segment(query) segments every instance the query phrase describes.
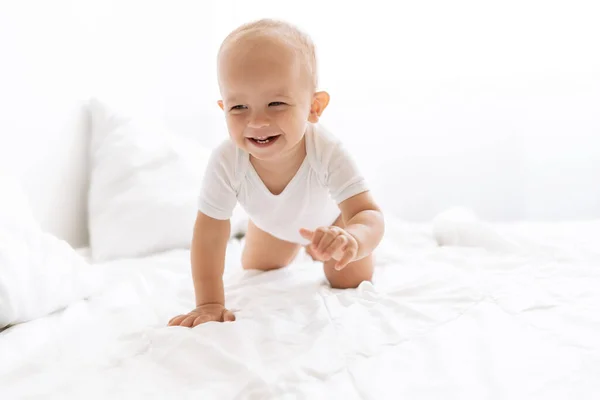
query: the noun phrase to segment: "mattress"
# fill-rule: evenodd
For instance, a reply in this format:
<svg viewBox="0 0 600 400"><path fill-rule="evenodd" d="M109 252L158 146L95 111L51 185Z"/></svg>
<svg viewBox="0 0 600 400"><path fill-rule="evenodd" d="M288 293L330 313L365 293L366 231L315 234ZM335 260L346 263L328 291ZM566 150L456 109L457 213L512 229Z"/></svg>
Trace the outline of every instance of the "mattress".
<svg viewBox="0 0 600 400"><path fill-rule="evenodd" d="M450 246L440 246L431 225L388 221L386 236L376 255L376 272L372 283L366 282L354 290L335 290L327 286L321 266L302 253L291 266L270 272L244 271L238 265L243 242L233 240L228 247L225 274L227 305L235 311L238 320L232 323L208 323L192 329L166 326L169 319L192 308L194 301L188 251L171 251L143 258L123 259L92 266L101 269L109 282L101 294L48 316L0 332L0 397L4 400L21 398L60 399L102 398L187 399L600 399L600 221L556 224L497 224L486 227L489 241L465 240ZM470 233L473 240L481 237L481 226Z"/></svg>

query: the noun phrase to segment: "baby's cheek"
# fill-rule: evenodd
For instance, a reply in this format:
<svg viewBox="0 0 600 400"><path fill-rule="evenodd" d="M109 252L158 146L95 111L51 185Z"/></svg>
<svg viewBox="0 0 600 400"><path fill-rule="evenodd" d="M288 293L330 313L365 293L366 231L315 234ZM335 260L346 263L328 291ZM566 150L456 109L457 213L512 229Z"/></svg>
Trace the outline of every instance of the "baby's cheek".
<svg viewBox="0 0 600 400"><path fill-rule="evenodd" d="M244 130L246 125L245 125L244 121L240 118L234 117L228 117L226 123L227 121L227 126L230 133L234 135L243 133Z"/></svg>
<svg viewBox="0 0 600 400"><path fill-rule="evenodd" d="M292 128L294 131L299 132L304 132L308 118L304 115L296 112L297 113L290 113L287 117L287 122L288 126Z"/></svg>

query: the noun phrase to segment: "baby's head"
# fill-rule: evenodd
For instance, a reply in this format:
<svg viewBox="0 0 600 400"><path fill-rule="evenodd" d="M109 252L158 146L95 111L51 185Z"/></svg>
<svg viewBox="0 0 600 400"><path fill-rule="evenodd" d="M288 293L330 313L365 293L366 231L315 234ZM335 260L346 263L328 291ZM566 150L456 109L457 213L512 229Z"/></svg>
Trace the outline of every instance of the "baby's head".
<svg viewBox="0 0 600 400"><path fill-rule="evenodd" d="M241 26L228 35L222 44L218 56L218 79L222 98L219 102L220 107L224 110L230 135L235 144L260 159L271 159L287 155L301 144L308 122L316 123L329 101L329 95L325 92L316 92L317 82L316 59L314 45L309 37L290 24L272 20L261 20Z"/></svg>

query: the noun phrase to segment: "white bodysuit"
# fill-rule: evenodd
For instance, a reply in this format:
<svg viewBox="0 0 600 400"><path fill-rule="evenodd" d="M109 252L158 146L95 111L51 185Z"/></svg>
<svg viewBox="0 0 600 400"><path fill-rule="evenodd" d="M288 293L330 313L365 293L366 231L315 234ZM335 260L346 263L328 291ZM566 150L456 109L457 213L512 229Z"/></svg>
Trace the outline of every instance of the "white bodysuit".
<svg viewBox="0 0 600 400"><path fill-rule="evenodd" d="M321 126L309 123L305 135L306 157L291 181L280 194L274 195L267 188L250 162L249 153L240 149L229 139L220 144L212 153L206 169L199 198L198 209L210 217L222 220L230 218L238 201L255 225L264 231L280 239L304 245L310 243L299 234L300 227L313 230L319 227L332 225L340 214L338 204L351 197L368 190L365 181L359 172L353 160L339 141Z"/></svg>

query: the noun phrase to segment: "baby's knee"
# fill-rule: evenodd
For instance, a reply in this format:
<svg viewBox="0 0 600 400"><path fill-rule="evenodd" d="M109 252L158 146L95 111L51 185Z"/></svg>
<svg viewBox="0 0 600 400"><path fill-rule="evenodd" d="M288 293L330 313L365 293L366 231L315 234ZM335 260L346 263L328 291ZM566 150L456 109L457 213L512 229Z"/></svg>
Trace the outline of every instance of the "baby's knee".
<svg viewBox="0 0 600 400"><path fill-rule="evenodd" d="M241 262L243 270L257 270L266 271L279 269L285 267L289 265L293 262L295 255L274 257L270 257L263 255L251 254L253 253L245 250L242 254Z"/></svg>
<svg viewBox="0 0 600 400"><path fill-rule="evenodd" d="M284 267L288 265L276 264L254 263L250 262L246 262L242 259L242 268L245 270L254 270L267 271L279 269Z"/></svg>
<svg viewBox="0 0 600 400"><path fill-rule="evenodd" d="M263 259L258 259L254 257L242 257L241 263L244 270L260 270L265 271L278 269L284 267L288 265L288 263L282 262L274 262L269 260Z"/></svg>
<svg viewBox="0 0 600 400"><path fill-rule="evenodd" d="M326 269L325 272L326 277L331 287L335 289L349 289L356 288L363 282L368 281L372 281L373 275L373 269L372 265L361 265L359 266L350 264L340 272L333 269Z"/></svg>
<svg viewBox="0 0 600 400"><path fill-rule="evenodd" d="M372 275L370 276L359 279L354 278L352 279L328 279L331 287L335 289L352 289L356 288L363 282L372 280Z"/></svg>

